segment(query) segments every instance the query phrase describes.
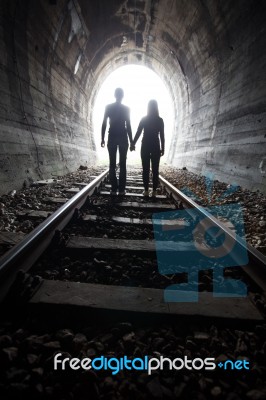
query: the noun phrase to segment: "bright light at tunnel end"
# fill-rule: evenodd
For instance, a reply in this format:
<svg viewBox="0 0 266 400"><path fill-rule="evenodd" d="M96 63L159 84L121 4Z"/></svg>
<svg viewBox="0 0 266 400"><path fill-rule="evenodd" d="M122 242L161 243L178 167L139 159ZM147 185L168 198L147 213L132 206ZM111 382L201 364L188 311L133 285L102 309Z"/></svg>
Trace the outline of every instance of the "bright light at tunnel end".
<svg viewBox="0 0 266 400"><path fill-rule="evenodd" d="M116 87L121 87L124 91L124 95L123 104L127 105L130 109L132 130L134 138L140 119L147 114L147 105L149 100L154 99L158 102L160 116L164 119L165 129L165 155L161 162L166 162L168 152L170 147L174 124L174 116L172 100L171 96L166 86L158 75L153 71L147 67L136 65L127 65L117 69L108 76L101 86L96 98L93 114L94 134L99 164L108 162L108 153L106 148L102 149L100 145L101 137L101 127L104 111L106 105L115 101L114 92ZM128 163L132 164L140 160L140 152L141 140L139 140L136 147L136 152L128 152Z"/></svg>

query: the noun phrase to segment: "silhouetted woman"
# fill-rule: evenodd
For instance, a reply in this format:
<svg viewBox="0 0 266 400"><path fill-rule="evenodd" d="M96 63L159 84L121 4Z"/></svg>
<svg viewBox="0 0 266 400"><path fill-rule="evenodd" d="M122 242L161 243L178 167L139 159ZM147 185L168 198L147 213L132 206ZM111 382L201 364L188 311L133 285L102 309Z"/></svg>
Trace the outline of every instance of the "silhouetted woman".
<svg viewBox="0 0 266 400"><path fill-rule="evenodd" d="M147 116L143 117L140 122L135 136L130 149L135 151L135 145L143 130L143 136L141 150L141 155L143 171L144 196L149 196L149 184L150 162L152 166L153 182L153 187L152 196L155 197L159 181L159 169L160 157L164 155L164 147L165 143L164 134L164 123L163 119L159 116L158 105L156 100L150 100L148 104Z"/></svg>

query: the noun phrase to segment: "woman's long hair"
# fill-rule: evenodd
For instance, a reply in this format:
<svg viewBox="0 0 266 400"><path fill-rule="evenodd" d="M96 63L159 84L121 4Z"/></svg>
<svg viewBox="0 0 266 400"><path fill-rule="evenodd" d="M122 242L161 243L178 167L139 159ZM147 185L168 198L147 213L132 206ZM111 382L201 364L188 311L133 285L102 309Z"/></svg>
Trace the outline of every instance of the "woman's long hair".
<svg viewBox="0 0 266 400"><path fill-rule="evenodd" d="M150 100L148 104L147 115L150 117L159 117L159 115L158 104L156 100Z"/></svg>

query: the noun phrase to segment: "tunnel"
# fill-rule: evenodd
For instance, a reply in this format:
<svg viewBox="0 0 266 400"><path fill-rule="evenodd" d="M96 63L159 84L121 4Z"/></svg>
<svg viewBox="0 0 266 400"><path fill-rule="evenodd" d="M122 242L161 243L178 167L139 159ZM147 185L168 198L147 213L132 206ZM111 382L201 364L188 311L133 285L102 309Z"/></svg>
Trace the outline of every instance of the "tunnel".
<svg viewBox="0 0 266 400"><path fill-rule="evenodd" d="M216 179L228 183L235 183L249 189L266 192L266 117L266 65L265 2L258 0L227 1L217 0L45 0L2 0L1 5L1 68L0 185L2 194L29 184L36 179L45 179L76 170L81 165L90 166L97 162L96 141L100 141L100 133L93 131L93 111L96 97L102 83L109 74L124 65L143 65L156 72L169 90L174 110L173 133L166 162L172 166L189 170L197 174L213 173Z"/></svg>

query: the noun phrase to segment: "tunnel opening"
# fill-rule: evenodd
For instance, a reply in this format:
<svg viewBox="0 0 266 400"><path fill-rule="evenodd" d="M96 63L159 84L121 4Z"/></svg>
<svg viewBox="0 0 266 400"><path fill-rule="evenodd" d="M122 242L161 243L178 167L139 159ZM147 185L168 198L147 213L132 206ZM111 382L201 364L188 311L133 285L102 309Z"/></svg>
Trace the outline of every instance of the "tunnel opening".
<svg viewBox="0 0 266 400"><path fill-rule="evenodd" d="M166 158L169 165L203 175L211 171L216 179L228 183L234 182L249 189L265 191L265 66L265 7L262 2L246 1L244 7L238 3L230 8L227 2L194 2L130 1L109 2L105 1L65 0L61 2L28 1L26 6L16 1L4 1L2 9L1 107L0 170L0 192L5 193L40 178L44 179L74 171L82 164L88 166L95 165L99 145L98 130L94 127L93 118L96 98L105 78L120 67L133 65L144 66L157 73L165 84L172 98L174 133L165 143L171 147ZM161 116L166 118L159 99ZM137 128L133 122L133 132ZM166 127L167 136L170 129Z"/></svg>
<svg viewBox="0 0 266 400"><path fill-rule="evenodd" d="M124 89L124 95L123 104L127 105L130 109L131 124L133 137L136 132L140 119L147 114L147 105L149 100L154 99L158 102L160 116L164 119L165 129L165 160L166 162L169 151L174 131L174 113L173 98L167 87L164 83L160 76L149 68L144 66L132 64L120 67L110 73L102 83L95 97L95 101L93 111L93 130L94 138L97 154L98 164L108 164L108 152L100 146L101 136L101 127L105 106L115 101L114 96L115 88L120 87ZM140 146L141 140L139 140L135 152L128 152L128 163L134 165L140 163ZM108 129L107 127L106 138L106 142L108 135Z"/></svg>

